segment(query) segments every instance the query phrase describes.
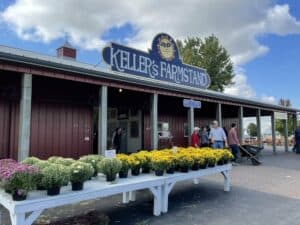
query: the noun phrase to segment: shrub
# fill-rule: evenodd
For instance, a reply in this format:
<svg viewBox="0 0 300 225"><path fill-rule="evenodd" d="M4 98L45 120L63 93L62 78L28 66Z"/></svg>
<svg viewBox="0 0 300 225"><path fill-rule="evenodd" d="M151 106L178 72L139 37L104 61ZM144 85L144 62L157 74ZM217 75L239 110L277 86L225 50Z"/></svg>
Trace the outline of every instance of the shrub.
<svg viewBox="0 0 300 225"><path fill-rule="evenodd" d="M21 163L29 165L34 165L40 161L40 159L36 157L29 157L25 159L21 162Z"/></svg>

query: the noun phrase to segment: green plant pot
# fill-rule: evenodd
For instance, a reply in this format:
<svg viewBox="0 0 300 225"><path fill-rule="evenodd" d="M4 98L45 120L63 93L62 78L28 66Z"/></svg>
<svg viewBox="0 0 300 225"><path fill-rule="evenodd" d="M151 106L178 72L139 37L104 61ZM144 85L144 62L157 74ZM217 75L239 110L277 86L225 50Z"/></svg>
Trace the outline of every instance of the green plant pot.
<svg viewBox="0 0 300 225"><path fill-rule="evenodd" d="M138 176L140 173L140 168L132 168L131 170L131 174L134 176Z"/></svg>
<svg viewBox="0 0 300 225"><path fill-rule="evenodd" d="M199 170L200 166L199 163L195 163L193 164L191 169L194 171L195 171Z"/></svg>
<svg viewBox="0 0 300 225"><path fill-rule="evenodd" d="M72 190L75 191L83 190L84 184L84 182L72 182Z"/></svg>
<svg viewBox="0 0 300 225"><path fill-rule="evenodd" d="M17 191L15 191L12 193L12 197L13 201L21 201L26 200L27 196L26 194L24 195L18 195Z"/></svg>
<svg viewBox="0 0 300 225"><path fill-rule="evenodd" d="M127 178L128 176L128 170L124 171L120 171L119 174L119 178Z"/></svg>
<svg viewBox="0 0 300 225"><path fill-rule="evenodd" d="M107 182L111 182L116 180L116 174L107 174L106 176L106 180Z"/></svg>
<svg viewBox="0 0 300 225"><path fill-rule="evenodd" d="M167 175L168 174L174 174L175 170L175 167L172 167L166 170Z"/></svg>
<svg viewBox="0 0 300 225"><path fill-rule="evenodd" d="M60 187L51 187L53 188L48 188L47 191L47 195L49 196L53 196L61 194L60 193Z"/></svg>
<svg viewBox="0 0 300 225"><path fill-rule="evenodd" d="M155 170L155 175L158 176L163 176L164 174L164 170Z"/></svg>

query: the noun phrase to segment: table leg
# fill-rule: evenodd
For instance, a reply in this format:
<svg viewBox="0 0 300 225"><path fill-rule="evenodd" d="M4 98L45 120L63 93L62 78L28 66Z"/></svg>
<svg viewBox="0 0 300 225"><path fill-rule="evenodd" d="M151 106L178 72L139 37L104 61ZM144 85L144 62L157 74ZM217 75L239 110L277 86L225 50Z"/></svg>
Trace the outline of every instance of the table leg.
<svg viewBox="0 0 300 225"><path fill-rule="evenodd" d="M26 219L26 217L25 213L10 213L11 224L14 225L32 225L35 220L39 217L43 210L33 211Z"/></svg>
<svg viewBox="0 0 300 225"><path fill-rule="evenodd" d="M123 204L125 204L129 203L130 200L129 195L130 192L123 192L123 196L122 200Z"/></svg>
<svg viewBox="0 0 300 225"><path fill-rule="evenodd" d="M152 193L154 197L154 200L153 213L155 216L159 216L161 214L162 198L162 187L160 186L156 186L158 187L151 187L150 190Z"/></svg>
<svg viewBox="0 0 300 225"><path fill-rule="evenodd" d="M224 178L224 191L229 192L230 190L230 176L229 171L223 171L222 174Z"/></svg>
<svg viewBox="0 0 300 225"><path fill-rule="evenodd" d="M199 180L201 179L198 178L194 178L194 184L199 184L201 182Z"/></svg>
<svg viewBox="0 0 300 225"><path fill-rule="evenodd" d="M136 191L133 191L129 192L129 200L132 201L136 201Z"/></svg>
<svg viewBox="0 0 300 225"><path fill-rule="evenodd" d="M162 211L163 213L167 213L168 211L168 200L169 194L174 186L176 184L174 183L165 183L162 187Z"/></svg>

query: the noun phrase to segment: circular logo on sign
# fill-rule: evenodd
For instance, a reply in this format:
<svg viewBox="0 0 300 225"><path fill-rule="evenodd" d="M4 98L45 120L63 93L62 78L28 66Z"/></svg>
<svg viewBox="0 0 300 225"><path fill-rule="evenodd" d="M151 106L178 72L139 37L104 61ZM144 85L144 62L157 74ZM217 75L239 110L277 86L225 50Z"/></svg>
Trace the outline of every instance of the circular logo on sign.
<svg viewBox="0 0 300 225"><path fill-rule="evenodd" d="M158 39L158 41L157 46L159 54L160 55L162 59L169 61L173 60L175 57L175 46L172 40L169 36L163 35Z"/></svg>

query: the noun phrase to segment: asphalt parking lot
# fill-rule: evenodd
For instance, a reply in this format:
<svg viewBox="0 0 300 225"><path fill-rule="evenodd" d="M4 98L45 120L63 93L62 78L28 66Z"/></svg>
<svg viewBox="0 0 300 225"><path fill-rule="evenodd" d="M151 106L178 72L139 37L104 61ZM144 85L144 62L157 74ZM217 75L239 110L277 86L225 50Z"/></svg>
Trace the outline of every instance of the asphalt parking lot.
<svg viewBox="0 0 300 225"><path fill-rule="evenodd" d="M199 185L194 185L192 181L177 184L171 193L169 201L169 212L156 218L152 214L152 202L150 194L146 191L141 191L137 193L137 201L126 205L121 204L121 197L117 196L49 210L44 213L39 219L36 224L46 224L61 217L69 217L74 215L83 214L92 210L96 210L104 214L109 216L111 225L196 225L204 224L215 225L300 225L300 156L293 153L280 152L274 156L271 151L265 151L262 156L263 165L259 166L253 166L249 163L245 162L233 168L232 175L232 187L231 192L227 193L223 192L223 177L220 175L211 176L201 180ZM0 209L1 225L10 225L9 218L7 211L1 207Z"/></svg>

